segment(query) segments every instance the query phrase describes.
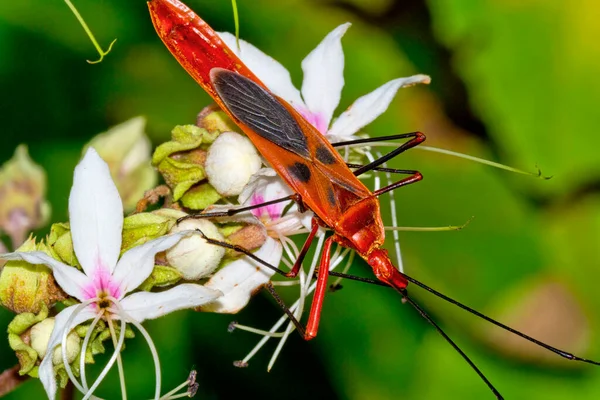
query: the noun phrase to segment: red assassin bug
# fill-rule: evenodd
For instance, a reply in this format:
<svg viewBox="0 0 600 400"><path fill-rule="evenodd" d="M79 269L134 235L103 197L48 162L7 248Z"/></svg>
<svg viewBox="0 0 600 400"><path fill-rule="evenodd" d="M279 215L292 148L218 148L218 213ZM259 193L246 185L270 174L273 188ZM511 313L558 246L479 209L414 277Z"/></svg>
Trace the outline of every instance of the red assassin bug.
<svg viewBox="0 0 600 400"><path fill-rule="evenodd" d="M566 358L600 365L596 362L578 357L555 348L514 330L434 290L399 271L392 263L386 250L381 248L384 242L384 230L377 196L399 187L421 180L421 174L416 171L395 171L410 174L410 176L372 193L356 176L376 168L390 159L424 141L426 136L419 132L394 136L410 140L382 158L352 171L328 141L287 102L271 93L265 86L223 42L209 26L186 6L177 0L150 0L148 4L154 26L165 45L184 68L247 135L259 151L296 194L273 202L294 199L302 207L315 212L312 229L298 259L289 274L270 266L288 277L294 277L299 271L303 258L320 225L328 228L334 233L325 241L315 293L306 329L296 324L306 340L316 337L327 281L331 247L335 243L354 250L370 265L380 283L394 288L458 351L498 398L503 397L477 367L440 328L407 294L406 287L411 282L478 316ZM228 245L213 241L216 245Z"/></svg>

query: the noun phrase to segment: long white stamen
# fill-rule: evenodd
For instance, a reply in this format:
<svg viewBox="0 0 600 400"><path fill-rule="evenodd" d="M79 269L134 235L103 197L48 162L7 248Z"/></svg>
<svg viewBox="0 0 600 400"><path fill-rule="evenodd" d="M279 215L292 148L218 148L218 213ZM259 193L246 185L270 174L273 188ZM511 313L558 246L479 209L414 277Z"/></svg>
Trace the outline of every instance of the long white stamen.
<svg viewBox="0 0 600 400"><path fill-rule="evenodd" d="M280 340L271 358L266 371L270 371L273 366L290 334L295 330L295 326L290 320L290 322L284 332L283 336ZM329 270L335 269L343 259L343 256L340 257L340 254L342 247L338 245L335 250L330 260ZM319 252L315 253L315 257L313 259L313 264L314 264L319 260L319 256L321 253L319 248ZM295 318L299 318L301 315L301 313L294 313ZM342 253L346 254L348 249L344 249ZM316 286L316 281L314 285L310 287ZM314 271L313 265L311 269ZM324 238L324 234L323 236L320 238ZM304 305L301 303L302 307ZM300 309L301 307L297 308Z"/></svg>
<svg viewBox="0 0 600 400"><path fill-rule="evenodd" d="M120 354L120 348L119 350L117 360L117 366L119 374L120 385L122 394L122 399L125 400L127 399L126 391L126 387L121 355ZM113 321L108 315L107 320L113 344L117 349L117 345L116 334L114 328Z"/></svg>
<svg viewBox="0 0 600 400"><path fill-rule="evenodd" d="M287 280L271 281L271 284L274 286L279 286L283 287L290 286L301 285L301 283L300 279L289 279Z"/></svg>
<svg viewBox="0 0 600 400"><path fill-rule="evenodd" d="M61 346L63 362L65 366L65 370L70 379L73 384L80 392L85 393L86 391L79 382L75 376L68 362L66 350L67 342L67 337L71 329L69 329L70 326L75 317L88 306L93 303L99 300L98 298L92 298L82 303L75 309L66 322L64 331L63 332L61 340ZM52 356L51 350L48 354Z"/></svg>
<svg viewBox="0 0 600 400"><path fill-rule="evenodd" d="M83 342L82 346L82 350L80 356L80 369L81 383L85 393L89 390L88 388L85 367L85 363L86 349L92 334L97 324L102 316L102 313L98 313L94 319L89 327Z"/></svg>
<svg viewBox="0 0 600 400"><path fill-rule="evenodd" d="M271 332L255 328L248 326L235 323L235 324L231 325L237 329L238 329L263 336L266 336L278 338L283 337L284 333L285 332Z"/></svg>
<svg viewBox="0 0 600 400"><path fill-rule="evenodd" d="M282 260L286 266L290 269L292 268L293 264L290 260L295 260L296 256L299 252L294 242L290 239L283 235L279 235L279 240L282 245L285 252L286 258L282 256Z"/></svg>
<svg viewBox="0 0 600 400"><path fill-rule="evenodd" d="M134 325L142 334L147 342L151 352L153 359L155 367L156 384L155 391L155 399L160 400L161 379L160 368L160 363L157 350L149 334L145 328L138 322L128 315L122 308L119 304L116 304L119 309L120 315L130 323Z"/></svg>
<svg viewBox="0 0 600 400"><path fill-rule="evenodd" d="M170 397L172 396L178 391L182 389L188 385L190 381L188 379L178 386L161 397L160 400L164 400L177 398L182 396L176 395L179 397ZM183 395L187 395L187 392L183 394Z"/></svg>
<svg viewBox="0 0 600 400"><path fill-rule="evenodd" d="M125 340L125 320L121 320L121 331L119 336L119 340L112 355L92 385L83 398L83 400L89 399L100 384L104 379L110 370L117 360L122 347ZM107 322L109 326L112 324L112 320L108 318Z"/></svg>
<svg viewBox="0 0 600 400"><path fill-rule="evenodd" d="M403 263L401 253L400 243L398 231L394 230L392 234L393 238L394 247L396 258L397 267L400 272L404 272ZM391 213L392 226L398 226L398 222L396 206L395 197L395 192L396 191L392 190L387 193L389 197L390 215ZM391 172L385 172L386 182L388 186L392 184ZM380 152L376 152L377 157L380 158L383 156ZM383 167L387 167L387 163L383 163Z"/></svg>
<svg viewBox="0 0 600 400"><path fill-rule="evenodd" d="M94 382L83 398L83 400L87 400L91 397L93 393L108 373L116 361L124 342L125 336L126 320L123 318L121 318L121 323L120 327L121 329L118 342L112 355L108 362L98 377ZM110 300L114 306L120 307L118 300L107 295L106 299ZM112 309L106 309L111 313L116 314ZM110 319L107 319L110 326Z"/></svg>
<svg viewBox="0 0 600 400"><path fill-rule="evenodd" d="M375 191L379 190L381 186L381 182L378 174L375 173L373 177L374 184L373 187L373 191ZM374 162L376 160L375 159L371 152L368 151L364 153L370 163Z"/></svg>

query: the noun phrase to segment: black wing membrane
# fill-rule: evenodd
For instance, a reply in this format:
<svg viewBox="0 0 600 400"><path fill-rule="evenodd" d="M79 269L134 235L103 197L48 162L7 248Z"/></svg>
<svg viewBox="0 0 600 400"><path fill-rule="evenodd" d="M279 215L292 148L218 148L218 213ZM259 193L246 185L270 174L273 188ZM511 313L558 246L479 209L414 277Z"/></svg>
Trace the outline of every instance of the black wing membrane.
<svg viewBox="0 0 600 400"><path fill-rule="evenodd" d="M265 139L287 150L307 159L311 158L305 136L295 120L273 95L251 80L235 72L220 68L213 68L210 72L212 84L221 99L235 117Z"/></svg>

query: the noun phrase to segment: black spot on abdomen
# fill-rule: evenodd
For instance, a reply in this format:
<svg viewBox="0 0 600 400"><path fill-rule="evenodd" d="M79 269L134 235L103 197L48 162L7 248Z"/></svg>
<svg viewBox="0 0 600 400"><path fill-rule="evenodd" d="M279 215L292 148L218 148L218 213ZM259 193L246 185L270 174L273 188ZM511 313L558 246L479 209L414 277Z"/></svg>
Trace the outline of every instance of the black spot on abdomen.
<svg viewBox="0 0 600 400"><path fill-rule="evenodd" d="M329 165L336 163L336 159L329 149L322 145L320 145L316 150L315 155L317 160L324 164Z"/></svg>
<svg viewBox="0 0 600 400"><path fill-rule="evenodd" d="M309 182L311 175L309 167L305 164L297 162L287 168L289 173L297 180L303 183Z"/></svg>

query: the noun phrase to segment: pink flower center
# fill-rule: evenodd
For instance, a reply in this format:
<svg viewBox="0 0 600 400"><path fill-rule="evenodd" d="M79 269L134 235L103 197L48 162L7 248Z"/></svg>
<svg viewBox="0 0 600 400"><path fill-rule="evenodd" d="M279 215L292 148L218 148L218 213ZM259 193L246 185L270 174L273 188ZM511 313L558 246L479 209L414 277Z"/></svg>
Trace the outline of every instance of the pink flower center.
<svg viewBox="0 0 600 400"><path fill-rule="evenodd" d="M254 216L260 219L264 217L268 217L272 221L280 218L283 210L283 206L282 203L276 203L251 210ZM250 205L257 205L265 202L263 195L259 194L253 194L250 200Z"/></svg>
<svg viewBox="0 0 600 400"><path fill-rule="evenodd" d="M103 308L110 305L110 300L106 305L107 297L111 297L116 299L120 299L121 293L120 285L114 281L109 269L101 263L97 263L96 269L92 272L91 281L83 288L84 296L84 300L95 298L101 299L94 304L99 308Z"/></svg>

